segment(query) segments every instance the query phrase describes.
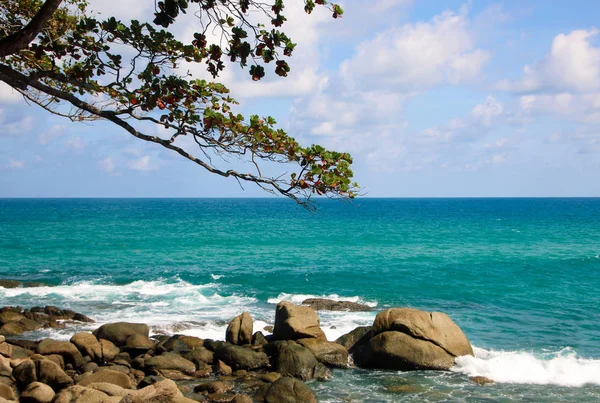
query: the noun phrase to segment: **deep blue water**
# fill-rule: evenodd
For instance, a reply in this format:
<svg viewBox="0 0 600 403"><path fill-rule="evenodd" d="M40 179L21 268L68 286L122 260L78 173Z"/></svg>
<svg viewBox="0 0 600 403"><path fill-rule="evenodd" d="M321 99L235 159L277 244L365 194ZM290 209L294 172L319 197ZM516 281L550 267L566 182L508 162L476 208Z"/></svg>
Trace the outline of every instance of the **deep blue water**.
<svg viewBox="0 0 600 403"><path fill-rule="evenodd" d="M43 281L58 286L35 289L0 290L0 305L28 305L47 303L73 308L105 322L116 318L151 322L164 331L184 329L189 333L215 337L224 329L223 322L247 309L261 322L272 323L275 303L283 298L299 302L307 295L343 297L375 304L378 310L398 305L447 312L463 329L478 352L476 362L463 363L454 374L437 374L431 382L426 374L376 374L378 382L360 371L345 372L326 385L313 385L326 402L348 397L364 401L397 401L399 397L386 391L386 382L394 382L394 376L412 381L428 392L402 395L402 400L433 401L471 399L481 392L486 399L533 401L588 400L600 400L600 199L361 199L349 204L327 200L320 202L314 215L284 199L0 199L0 278ZM374 314L324 314L320 316L330 338L371 321ZM467 375L486 374L499 382L494 387L473 389ZM356 382L356 397L343 395L344 386L335 382ZM530 367L521 376L510 365ZM527 374L536 371L542 375L535 377Z"/></svg>

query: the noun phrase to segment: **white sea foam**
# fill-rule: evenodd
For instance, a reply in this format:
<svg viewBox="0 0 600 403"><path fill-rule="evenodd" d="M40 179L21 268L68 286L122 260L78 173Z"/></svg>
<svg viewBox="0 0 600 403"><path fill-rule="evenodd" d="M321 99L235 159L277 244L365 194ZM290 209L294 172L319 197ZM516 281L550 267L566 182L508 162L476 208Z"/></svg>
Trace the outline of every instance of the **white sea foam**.
<svg viewBox="0 0 600 403"><path fill-rule="evenodd" d="M336 294L326 295L323 296L306 294L296 294L280 293L277 297L273 298L269 298L267 302L272 304L276 304L282 301L289 301L295 304L301 304L305 300L311 298L323 298L332 300L337 301L348 301L357 303L364 304L373 308L378 305L378 301L366 301L357 296L345 297L340 296Z"/></svg>
<svg viewBox="0 0 600 403"><path fill-rule="evenodd" d="M456 365L451 369L456 372L464 373L470 376L483 376L500 383L535 384L548 384L571 387L578 387L588 384L595 384L600 385L600 360L579 358L573 350L567 348L552 354L537 355L529 352L517 351L516 352L487 350L474 347L475 357L467 356L456 358Z"/></svg>
<svg viewBox="0 0 600 403"><path fill-rule="evenodd" d="M210 274L211 278L216 281L217 280L221 279L223 276L224 275L220 275Z"/></svg>

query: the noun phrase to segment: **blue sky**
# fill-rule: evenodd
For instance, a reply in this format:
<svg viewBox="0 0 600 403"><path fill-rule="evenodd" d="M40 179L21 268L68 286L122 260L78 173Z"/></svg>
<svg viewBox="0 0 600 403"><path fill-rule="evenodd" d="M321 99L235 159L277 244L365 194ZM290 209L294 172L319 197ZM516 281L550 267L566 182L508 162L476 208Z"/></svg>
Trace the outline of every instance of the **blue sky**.
<svg viewBox="0 0 600 403"><path fill-rule="evenodd" d="M245 112L274 116L289 133L305 144L316 143L353 154L355 176L369 197L600 196L600 36L596 1L474 1L344 0L345 18L336 21L323 12L306 16L288 0L288 31L299 45L291 63L293 71L288 79L269 78L254 84L246 73L230 67L222 77ZM259 189L215 176L153 144L145 144L106 122L74 123L29 106L5 86L0 86L0 197L250 197L266 195ZM105 15L116 13L122 19L141 18L152 13L151 5L122 10L123 0L91 0L92 7ZM188 38L197 26L195 20L182 20L175 30L182 39Z"/></svg>

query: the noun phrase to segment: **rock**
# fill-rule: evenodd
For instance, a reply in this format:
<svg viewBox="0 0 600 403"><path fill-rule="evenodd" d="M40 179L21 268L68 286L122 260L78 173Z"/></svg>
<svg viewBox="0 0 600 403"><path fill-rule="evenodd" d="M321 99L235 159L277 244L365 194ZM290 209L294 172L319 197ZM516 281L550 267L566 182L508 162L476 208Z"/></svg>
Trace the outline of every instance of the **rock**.
<svg viewBox="0 0 600 403"><path fill-rule="evenodd" d="M224 393L229 391L234 388L234 384L232 382L214 381L212 382L208 382L197 385L194 389L194 393L200 393L204 392L211 393Z"/></svg>
<svg viewBox="0 0 600 403"><path fill-rule="evenodd" d="M390 392L397 393L421 393L425 391L426 389L419 385L406 384L404 385L392 385L385 388Z"/></svg>
<svg viewBox="0 0 600 403"><path fill-rule="evenodd" d="M281 378L281 374L280 374L277 372L272 372L264 374L259 378L263 381L268 383L272 383L276 381L277 379Z"/></svg>
<svg viewBox="0 0 600 403"><path fill-rule="evenodd" d="M214 368L214 372L219 375L231 375L233 371L231 367L222 361L220 360L215 360L217 361L215 364Z"/></svg>
<svg viewBox="0 0 600 403"><path fill-rule="evenodd" d="M27 358L33 355L33 352L28 349L6 342L0 344L0 354L6 357L13 359L20 359Z"/></svg>
<svg viewBox="0 0 600 403"><path fill-rule="evenodd" d="M313 309L317 311L321 310L334 311L344 311L359 312L372 311L372 308L370 306L349 301L336 301L328 299L320 298L310 298L303 301L302 305L310 306Z"/></svg>
<svg viewBox="0 0 600 403"><path fill-rule="evenodd" d="M197 368L201 368L201 363L212 364L214 357L214 353L204 347L200 347L185 353L181 355L190 361L194 362L197 366Z"/></svg>
<svg viewBox="0 0 600 403"><path fill-rule="evenodd" d="M371 368L378 368L398 370L446 370L450 368L454 365L454 357L441 348L434 344L420 339L416 339L404 333L391 331L381 333L369 340L363 351L354 354L355 361L359 366Z"/></svg>
<svg viewBox="0 0 600 403"><path fill-rule="evenodd" d="M374 322L374 328L377 333L388 331L396 331L404 333L412 337L430 342L443 349L449 354L455 357L466 355L473 355L473 350L468 340L463 332L452 320L448 315L440 312L429 312L408 308L393 308L379 313Z"/></svg>
<svg viewBox="0 0 600 403"><path fill-rule="evenodd" d="M275 370L285 377L293 377L305 380L309 380L315 378L321 380L331 379L331 372L322 364L317 361L313 353L306 348L293 342L280 342L273 342L276 351L274 361Z"/></svg>
<svg viewBox="0 0 600 403"><path fill-rule="evenodd" d="M116 323L111 323L103 325L94 331L93 334L97 339L104 339L112 342L115 346L120 347L126 344L128 338L133 335L138 334L147 337L149 336L149 328L146 324L122 322L118 322Z"/></svg>
<svg viewBox="0 0 600 403"><path fill-rule="evenodd" d="M162 402L170 402L170 399L183 398L183 395L174 381L166 379L152 384L136 391L132 392L130 401L135 402L150 402L159 397L163 398Z"/></svg>
<svg viewBox="0 0 600 403"><path fill-rule="evenodd" d="M339 344L318 339L311 338L307 339L299 339L297 343L310 350L318 361L324 364L341 368L347 368L349 363L348 358L348 351L346 348Z"/></svg>
<svg viewBox="0 0 600 403"><path fill-rule="evenodd" d="M0 397L5 399L8 400L16 400L15 391L12 387L6 384L2 383L0 383Z"/></svg>
<svg viewBox="0 0 600 403"><path fill-rule="evenodd" d="M122 399L119 397L115 399L110 397L104 393L94 389L84 387L79 385L75 385L67 388L59 392L56 396L53 403L104 403L117 402Z"/></svg>
<svg viewBox="0 0 600 403"><path fill-rule="evenodd" d="M26 319L25 317L18 312L8 310L10 311L5 311L0 313L0 322L4 324L12 322L19 322L24 319Z"/></svg>
<svg viewBox="0 0 600 403"><path fill-rule="evenodd" d="M59 365L47 359L33 360L28 359L25 360L13 369L13 375L19 389L23 389L28 385L36 381L46 384L51 387L56 391L68 386L73 385L73 380L61 369Z"/></svg>
<svg viewBox="0 0 600 403"><path fill-rule="evenodd" d="M13 336L18 335L24 332L25 332L25 326L17 322L11 322L3 324L0 328L0 335L7 336Z"/></svg>
<svg viewBox="0 0 600 403"><path fill-rule="evenodd" d="M20 403L51 403L55 396L55 393L51 387L45 384L38 382L33 382L26 387L23 391L20 396Z"/></svg>
<svg viewBox="0 0 600 403"><path fill-rule="evenodd" d="M491 379L486 377L480 376L473 376L475 377L471 377L470 380L475 383L481 385L493 384L495 382Z"/></svg>
<svg viewBox="0 0 600 403"><path fill-rule="evenodd" d="M251 344L254 345L260 345L264 346L264 345L268 344L268 342L263 333L259 331L258 330L252 337Z"/></svg>
<svg viewBox="0 0 600 403"><path fill-rule="evenodd" d="M273 383L269 388L265 398L265 403L317 403L316 397L312 390L301 381L297 379L289 377L282 377Z"/></svg>
<svg viewBox="0 0 600 403"><path fill-rule="evenodd" d="M364 345L375 335L373 326L366 326L362 327L359 327L346 334L339 337L335 342L341 345L347 349L351 353L353 353L357 346L361 346Z"/></svg>
<svg viewBox="0 0 600 403"><path fill-rule="evenodd" d="M21 287L22 283L22 282L15 280L4 279L0 279L0 287L2 287L8 289Z"/></svg>
<svg viewBox="0 0 600 403"><path fill-rule="evenodd" d="M277 306L276 310L275 325L273 333L276 340L294 340L302 338L315 338L327 340L325 334L320 328L320 323L317 314L312 308L303 306L298 306L286 301L282 301Z"/></svg>
<svg viewBox="0 0 600 403"><path fill-rule="evenodd" d="M269 362L268 356L263 352L257 352L244 347L233 345L226 345L215 350L215 357L231 367L233 370L244 369L248 370L261 368L267 366Z"/></svg>
<svg viewBox="0 0 600 403"><path fill-rule="evenodd" d="M181 352L193 350L197 348L202 347L204 343L203 339L191 336L179 335L175 335L159 343L155 347L155 351L159 354L172 351Z"/></svg>
<svg viewBox="0 0 600 403"><path fill-rule="evenodd" d="M154 347L154 342L147 337L143 335L139 334L135 334L130 336L127 340L125 344L125 348L129 350L141 350L148 351Z"/></svg>
<svg viewBox="0 0 600 403"><path fill-rule="evenodd" d="M176 370L186 374L192 374L196 369L196 365L192 362L186 359L175 353L168 352L145 360L145 368L156 371L165 370Z"/></svg>
<svg viewBox="0 0 600 403"><path fill-rule="evenodd" d="M45 339L39 343L37 347L37 352L40 354L47 355L56 354L60 355L64 358L66 363L71 363L75 369L83 366L84 362L83 357L77 347L72 343L64 341L58 341L50 339Z"/></svg>
<svg viewBox="0 0 600 403"><path fill-rule="evenodd" d="M231 402L232 403L253 403L253 399L249 396L244 394L237 394Z"/></svg>
<svg viewBox="0 0 600 403"><path fill-rule="evenodd" d="M120 353L120 349L117 347L110 340L102 339L98 342L100 343L101 355L99 359L97 355L96 361L101 362L106 362L114 360L119 353Z"/></svg>
<svg viewBox="0 0 600 403"><path fill-rule="evenodd" d="M126 389L119 386L111 383L106 383L101 382L97 383L92 383L84 386L91 389L97 390L104 393L109 396L119 396L123 397L128 395L132 393L132 389Z"/></svg>
<svg viewBox="0 0 600 403"><path fill-rule="evenodd" d="M0 376L10 377L12 374L12 368L10 364L10 359L4 357L4 356L0 355Z"/></svg>
<svg viewBox="0 0 600 403"><path fill-rule="evenodd" d="M78 384L82 386L87 386L93 383L108 383L113 384L125 389L132 389L133 387L130 377L125 373L113 370L103 367L98 370L97 372L84 374L82 378L79 380Z"/></svg>
<svg viewBox="0 0 600 403"><path fill-rule="evenodd" d="M94 360L99 346L99 342L97 338L93 334L85 332L81 332L76 334L71 337L70 342L77 347L82 354L90 357Z"/></svg>
<svg viewBox="0 0 600 403"><path fill-rule="evenodd" d="M253 328L253 321L251 315L247 312L245 312L233 319L230 323L226 331L226 341L233 344L238 345L250 344L252 340Z"/></svg>

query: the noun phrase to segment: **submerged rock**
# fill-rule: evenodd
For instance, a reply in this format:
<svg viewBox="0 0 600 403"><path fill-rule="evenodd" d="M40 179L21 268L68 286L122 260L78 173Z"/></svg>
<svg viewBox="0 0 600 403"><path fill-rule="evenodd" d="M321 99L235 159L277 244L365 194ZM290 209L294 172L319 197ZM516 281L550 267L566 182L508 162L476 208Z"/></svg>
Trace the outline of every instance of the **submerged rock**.
<svg viewBox="0 0 600 403"><path fill-rule="evenodd" d="M495 383L492 379L482 376L475 376L470 378L471 381L477 384L482 385L492 384Z"/></svg>
<svg viewBox="0 0 600 403"><path fill-rule="evenodd" d="M310 298L303 301L302 305L310 306L312 308L317 311L321 310L334 311L340 311L361 312L372 311L371 307L367 305L353 302L349 301L337 301L328 299L320 298Z"/></svg>

